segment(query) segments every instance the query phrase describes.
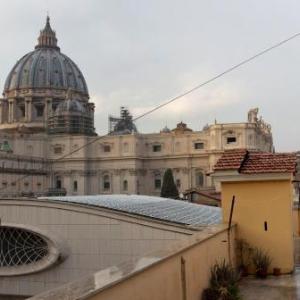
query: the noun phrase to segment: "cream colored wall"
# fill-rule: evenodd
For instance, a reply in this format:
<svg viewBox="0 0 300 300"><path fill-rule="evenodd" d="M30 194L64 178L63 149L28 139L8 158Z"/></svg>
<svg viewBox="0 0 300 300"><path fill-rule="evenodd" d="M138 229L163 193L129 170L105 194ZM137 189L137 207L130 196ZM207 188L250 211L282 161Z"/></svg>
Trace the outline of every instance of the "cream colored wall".
<svg viewBox="0 0 300 300"><path fill-rule="evenodd" d="M114 271L122 275L115 281L108 281L109 276L102 277L106 284L102 287L102 282L97 274L88 278L83 278L81 283L77 287L76 283L72 283L55 291L50 291L42 295L38 295L32 299L54 300L58 297L72 299L107 300L114 300L118 299L127 300L180 300L184 299L189 300L199 300L204 289L209 286L210 270L211 266L218 261L229 260L228 243L228 236L227 229L223 228L213 233L209 228L198 236L198 235L191 237L188 242L180 242L180 246L173 245L174 251L170 251L168 255L152 265L145 263L143 267L137 267L136 271L128 275L128 269L122 269L122 265L118 266ZM231 229L231 255L234 255L234 243L235 235L234 228ZM137 265L142 262L144 258L142 257L136 261ZM145 261L147 262L147 256L145 256Z"/></svg>
<svg viewBox="0 0 300 300"><path fill-rule="evenodd" d="M160 195L160 190L154 187L155 174L159 173L162 179L164 173L167 168L173 169L175 178L181 181L180 193L196 186L195 174L199 169L205 174L211 172L216 162L225 149L244 148L267 150L272 149L272 143L266 137L263 131L256 123L246 123L212 124L206 130L180 133L165 133L122 135L108 135L81 149L87 143L98 137L89 137L77 135L61 135L31 134L6 134L0 133L0 141L7 140L11 143L14 153L22 155L28 155L28 149L32 149L31 155L55 160L77 149L80 149L61 161L52 163L51 179L47 180L48 186L43 188L44 193L51 187L55 187L54 176L58 175L62 178L63 186L67 191L67 195L74 195L108 193L123 193L155 195ZM111 189L106 192L103 188L103 174L109 174L111 178ZM210 176L204 176L204 187L215 186ZM237 136L237 143L227 145L225 139L229 136ZM153 152L152 146L157 143L162 144L162 152ZM194 149L194 142L204 142L204 149ZM128 191L124 191L122 183L125 178L128 182ZM78 183L78 192L73 192L73 183L76 179ZM104 152L103 145L111 145L111 152ZM54 148L59 145L62 149L62 153L55 153ZM24 191L22 185L17 191Z"/></svg>
<svg viewBox="0 0 300 300"><path fill-rule="evenodd" d="M33 295L55 287L102 269L118 264L129 259L138 257L146 253L164 248L181 239L191 235L192 231L134 218L123 216L119 214L102 211L94 207L90 208L82 208L77 206L65 204L53 204L46 202L21 200L17 201L6 201L2 200L0 204L1 220L2 224L7 223L31 225L55 237L66 247L67 257L63 262L41 272L35 274L23 276L0 278L0 294Z"/></svg>
<svg viewBox="0 0 300 300"><path fill-rule="evenodd" d="M232 198L234 194L236 199L233 215L233 222L237 223L237 236L246 240L253 246L262 248L268 251L272 259L270 271L274 267L279 267L285 273L292 272L294 267L294 253L293 232L292 209L292 192L291 188L292 184L289 180L283 180L281 181L240 182L231 183L225 182L222 183L222 198L223 218L224 222L228 222L229 218ZM268 223L268 230L264 231L264 222Z"/></svg>

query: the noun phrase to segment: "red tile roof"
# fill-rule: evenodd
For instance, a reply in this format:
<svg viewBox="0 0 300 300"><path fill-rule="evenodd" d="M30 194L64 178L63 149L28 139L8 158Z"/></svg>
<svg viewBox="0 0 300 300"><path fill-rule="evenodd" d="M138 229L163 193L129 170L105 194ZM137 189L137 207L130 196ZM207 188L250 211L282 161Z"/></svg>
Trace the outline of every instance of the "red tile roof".
<svg viewBox="0 0 300 300"><path fill-rule="evenodd" d="M238 149L236 150L226 150L222 156L218 161L214 168L215 171L224 170L235 170L240 173L247 174L274 173L296 173L296 153L271 153L267 152L251 151L244 149Z"/></svg>

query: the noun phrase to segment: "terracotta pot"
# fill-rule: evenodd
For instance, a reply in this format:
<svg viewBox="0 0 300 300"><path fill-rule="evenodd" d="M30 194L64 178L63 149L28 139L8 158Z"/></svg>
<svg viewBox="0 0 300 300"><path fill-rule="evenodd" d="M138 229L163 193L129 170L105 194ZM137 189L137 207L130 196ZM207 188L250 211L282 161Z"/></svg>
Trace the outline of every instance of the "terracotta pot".
<svg viewBox="0 0 300 300"><path fill-rule="evenodd" d="M256 272L256 276L259 278L262 278L263 279L267 277L267 270L259 270Z"/></svg>
<svg viewBox="0 0 300 300"><path fill-rule="evenodd" d="M248 267L246 266L240 266L239 270L241 275L241 276L245 277L249 275Z"/></svg>
<svg viewBox="0 0 300 300"><path fill-rule="evenodd" d="M273 268L273 275L276 276L280 276L281 274L281 269L279 268Z"/></svg>

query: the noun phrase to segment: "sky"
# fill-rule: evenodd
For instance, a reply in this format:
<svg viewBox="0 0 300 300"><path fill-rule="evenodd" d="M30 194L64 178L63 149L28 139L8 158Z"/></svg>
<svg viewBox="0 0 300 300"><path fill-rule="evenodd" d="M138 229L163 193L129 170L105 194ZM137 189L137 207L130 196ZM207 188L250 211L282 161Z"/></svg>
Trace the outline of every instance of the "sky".
<svg viewBox="0 0 300 300"><path fill-rule="evenodd" d="M229 0L223 1L215 0L67 0L0 0L0 34L1 38L0 55L0 88L3 89L6 77L16 61L36 46L39 30L44 27L47 12L49 12L52 27L57 33L58 43L63 53L67 55L79 66L85 77L89 90L91 101L96 104L95 119L96 129L100 135L108 132L108 115L119 115L120 106L126 106L135 117L178 95L266 48L300 31L300 2L287 0ZM259 113L265 121L271 124L276 151L293 151L300 150L299 104L300 100L300 37L299 37L187 96L137 121L137 127L140 132L157 132L167 125L171 130L180 121L186 122L191 129L200 130L207 124L226 122L242 122L247 120L247 113L250 108L259 107Z"/></svg>

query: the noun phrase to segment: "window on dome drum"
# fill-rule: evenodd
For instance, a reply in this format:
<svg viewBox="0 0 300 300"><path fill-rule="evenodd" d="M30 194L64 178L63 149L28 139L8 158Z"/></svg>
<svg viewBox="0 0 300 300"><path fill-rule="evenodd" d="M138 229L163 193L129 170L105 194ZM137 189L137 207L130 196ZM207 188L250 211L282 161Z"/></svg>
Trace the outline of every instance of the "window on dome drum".
<svg viewBox="0 0 300 300"><path fill-rule="evenodd" d="M25 117L25 107L26 106L23 105L19 106L19 109L21 113L21 117Z"/></svg>
<svg viewBox="0 0 300 300"><path fill-rule="evenodd" d="M37 105L36 107L35 105L36 112L36 116L39 117L43 117L44 111L44 106L42 105Z"/></svg>
<svg viewBox="0 0 300 300"><path fill-rule="evenodd" d="M227 137L227 144L231 144L236 143L236 137Z"/></svg>
<svg viewBox="0 0 300 300"><path fill-rule="evenodd" d="M41 237L39 235L27 230L19 228L1 226L0 229L0 267L17 267L32 264L37 262L48 256L49 252L48 245L46 241Z"/></svg>
<svg viewBox="0 0 300 300"><path fill-rule="evenodd" d="M128 191L128 182L129 181L125 180L123 182L123 189L124 191Z"/></svg>
<svg viewBox="0 0 300 300"><path fill-rule="evenodd" d="M104 177L103 175L103 190L110 190L110 179L109 175L105 175Z"/></svg>
<svg viewBox="0 0 300 300"><path fill-rule="evenodd" d="M73 185L73 192L77 192L78 188L78 185L77 180L74 180Z"/></svg>
<svg viewBox="0 0 300 300"><path fill-rule="evenodd" d="M53 103L52 106L52 111L54 112L56 109L58 105L58 103Z"/></svg>
<svg viewBox="0 0 300 300"><path fill-rule="evenodd" d="M104 145L103 148L104 152L111 152L111 148L110 145Z"/></svg>
<svg viewBox="0 0 300 300"><path fill-rule="evenodd" d="M198 150L203 149L204 149L204 143L202 142L198 142L194 143L194 149Z"/></svg>
<svg viewBox="0 0 300 300"><path fill-rule="evenodd" d="M161 178L155 178L154 183L155 189L160 189L161 187Z"/></svg>
<svg viewBox="0 0 300 300"><path fill-rule="evenodd" d="M152 148L153 152L161 152L161 150L162 148L160 144L155 144L157 145L153 145Z"/></svg>
<svg viewBox="0 0 300 300"><path fill-rule="evenodd" d="M204 177L203 172L199 171L197 171L196 174L196 186L199 187L203 187L204 183Z"/></svg>

